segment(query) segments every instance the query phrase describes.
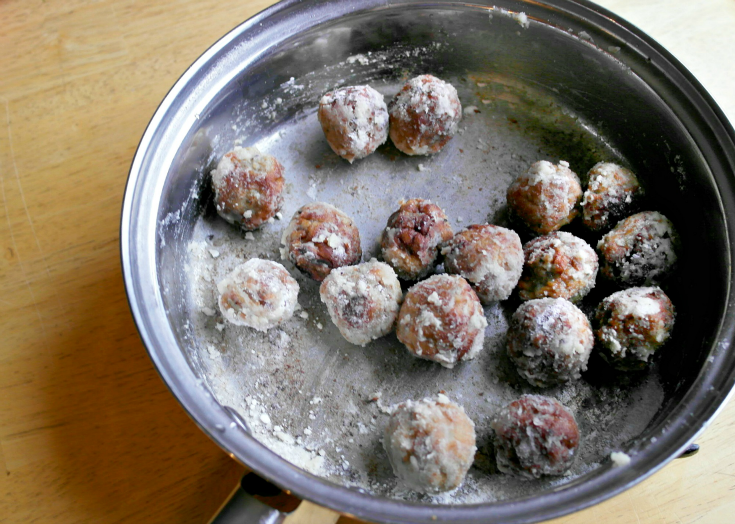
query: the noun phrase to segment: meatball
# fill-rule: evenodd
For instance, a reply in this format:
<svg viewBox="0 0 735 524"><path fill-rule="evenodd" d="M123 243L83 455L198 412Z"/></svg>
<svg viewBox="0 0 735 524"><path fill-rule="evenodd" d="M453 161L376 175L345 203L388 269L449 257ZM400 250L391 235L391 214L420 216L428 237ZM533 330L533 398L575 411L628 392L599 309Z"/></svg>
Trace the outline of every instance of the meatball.
<svg viewBox="0 0 735 524"><path fill-rule="evenodd" d="M643 195L643 190L636 176L630 170L615 164L599 162L588 173L588 186L583 196L582 203L582 216L584 225L592 231L601 231L609 228L619 220L631 214L636 208L640 199Z"/></svg>
<svg viewBox="0 0 735 524"><path fill-rule="evenodd" d="M507 299L517 284L523 268L524 258L522 245L519 237L514 231L494 225L472 225L460 232L442 246L441 253L444 257L445 268L448 273L457 274L468 280L482 302L486 304Z"/></svg>
<svg viewBox="0 0 735 524"><path fill-rule="evenodd" d="M400 278L407 280L417 280L427 275L432 269L439 251L440 244L450 239L453 234L452 228L447 221L446 215L440 207L425 199L412 199L401 203L400 208L389 217L386 227L382 234L381 243L381 251L383 260L393 267Z"/></svg>
<svg viewBox="0 0 735 524"><path fill-rule="evenodd" d="M299 287L296 281L280 263L256 258L241 264L217 284L219 295L218 304L224 318L233 324L247 326L260 331L265 331L291 318L296 307Z"/></svg>
<svg viewBox="0 0 735 524"><path fill-rule="evenodd" d="M524 247L525 261L521 278L519 282L519 297L523 300L527 300L545 297L564 298L576 302L583 298L594 286L598 269L598 257L594 250L583 240L567 232L555 232L529 241Z"/></svg>
<svg viewBox="0 0 735 524"><path fill-rule="evenodd" d="M386 264L373 259L369 262L335 269L325 278L320 287L321 300L325 303L332 320L346 340L353 344L364 345L389 333L393 328L403 296L399 281L392 268Z"/></svg>
<svg viewBox="0 0 735 524"><path fill-rule="evenodd" d="M459 361L472 359L482 349L487 322L479 299L465 279L451 275L435 275L424 281L418 283L409 289L399 312L396 331L398 338L414 356L440 363L443 367L452 368Z"/></svg>
<svg viewBox="0 0 735 524"><path fill-rule="evenodd" d="M356 159L361 159L374 152L376 148L385 142L388 136L388 111L382 95L369 86L352 86L338 89L324 95L319 102L318 118L330 147L336 154L352 163Z"/></svg>
<svg viewBox="0 0 735 524"><path fill-rule="evenodd" d="M351 218L330 204L317 202L305 205L296 212L284 232L281 241L285 248L282 252L282 258L287 258L301 270L308 274L315 280L321 282L334 268L357 264L362 256L359 233Z"/></svg>
<svg viewBox="0 0 735 524"><path fill-rule="evenodd" d="M524 395L502 409L490 424L493 430L497 466L500 471L518 475L529 479L538 478L544 475L561 475L571 467L579 444L579 429L572 413L564 406L554 399L538 395Z"/></svg>
<svg viewBox="0 0 735 524"><path fill-rule="evenodd" d="M587 370L587 365L594 342L594 337L589 321L582 311L566 299L545 298L528 301L522 304L512 316L507 335L507 351L519 374L532 385L539 387L550 387L580 378L581 372Z"/></svg>
<svg viewBox="0 0 735 524"><path fill-rule="evenodd" d="M540 161L533 164L527 172L517 177L507 189L507 201L512 215L521 221L533 233L543 235L559 229L573 220L579 213L579 203L583 194L578 176L570 170L568 162L562 161L557 165L547 161Z"/></svg>
<svg viewBox="0 0 735 524"><path fill-rule="evenodd" d="M628 287L658 284L665 280L675 269L679 247L679 237L672 223L663 214L653 211L646 211L631 216L621 221L598 242L597 249L601 259L601 273L605 278L616 282L622 287Z"/></svg>
<svg viewBox="0 0 735 524"><path fill-rule="evenodd" d="M255 147L236 147L234 150L225 154L211 174L212 185L217 213L225 220L246 230L254 230L273 217L281 208L283 201L282 192L285 184L282 165L272 156L263 154Z"/></svg>
<svg viewBox="0 0 735 524"><path fill-rule="evenodd" d="M595 317L595 333L600 354L613 366L622 370L630 370L643 369L647 366L649 359L669 338L674 325L675 315L674 307L667 295L659 287L635 287L614 293L602 301L597 309Z"/></svg>
<svg viewBox="0 0 735 524"><path fill-rule="evenodd" d="M435 493L451 491L460 485L473 462L476 449L476 436L473 422L465 413L463 408L451 401L443 394L439 394L436 399L427 398L417 401L409 400L396 406L385 429L383 443L394 472L399 479L412 489L425 493Z"/></svg>
<svg viewBox="0 0 735 524"><path fill-rule="evenodd" d="M401 151L409 155L427 155L439 152L457 131L462 114L462 108L455 88L450 84L431 75L421 75L408 81L392 101L389 108L390 116L389 134L394 145Z"/></svg>

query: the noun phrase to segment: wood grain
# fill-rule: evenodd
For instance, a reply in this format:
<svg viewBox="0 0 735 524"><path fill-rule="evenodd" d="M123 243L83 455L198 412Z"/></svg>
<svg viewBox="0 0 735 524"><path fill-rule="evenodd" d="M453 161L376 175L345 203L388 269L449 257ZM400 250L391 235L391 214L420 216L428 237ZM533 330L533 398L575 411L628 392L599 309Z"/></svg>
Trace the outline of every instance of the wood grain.
<svg viewBox="0 0 735 524"><path fill-rule="evenodd" d="M272 1L197 0L0 0L0 220L0 329L0 481L0 522L147 522L205 523L231 490L244 470L216 447L190 420L155 373L129 315L119 264L118 229L121 201L130 162L146 124L171 85L204 50L234 26L269 5ZM702 451L695 458L676 461L638 486L605 503L556 522L644 523L731 522L735 507L735 411L731 403L701 438ZM735 53L735 3L730 0L710 0L706 2L607 0L602 3L650 32L693 71L733 119L735 112L733 57ZM327 510L305 503L289 519L289 524L351 522Z"/></svg>

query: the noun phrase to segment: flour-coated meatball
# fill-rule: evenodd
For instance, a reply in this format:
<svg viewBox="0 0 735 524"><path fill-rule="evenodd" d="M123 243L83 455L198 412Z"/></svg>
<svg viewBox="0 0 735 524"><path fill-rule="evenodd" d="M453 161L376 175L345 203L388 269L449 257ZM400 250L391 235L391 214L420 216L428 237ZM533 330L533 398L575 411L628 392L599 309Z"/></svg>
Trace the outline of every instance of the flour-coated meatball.
<svg viewBox="0 0 735 524"><path fill-rule="evenodd" d="M543 298L523 303L512 316L507 335L507 347L509 356L514 363L519 374L532 385L539 387L550 387L581 378L581 372L587 370L587 365L594 342L594 337L589 321L582 311L566 299Z"/></svg>
<svg viewBox="0 0 735 524"><path fill-rule="evenodd" d="M580 438L579 429L573 414L564 406L554 399L538 395L524 395L502 409L496 416L491 424L493 430L497 466L500 471L530 479L539 478L545 475L562 475L572 466L578 447Z"/></svg>
<svg viewBox="0 0 735 524"><path fill-rule="evenodd" d="M605 162L599 162L588 173L588 185L583 195L582 204L582 216L585 226L593 231L601 231L610 228L621 219L634 212L643 194L643 189L634 173L628 169L613 163Z"/></svg>
<svg viewBox="0 0 735 524"><path fill-rule="evenodd" d="M546 234L556 230L569 223L579 214L579 203L582 197L582 190L578 176L570 169L568 162L562 161L557 165L544 160L533 164L526 173L520 175L512 182L507 191L507 202L513 216L521 220L529 230L540 235Z"/></svg>
<svg viewBox="0 0 735 524"><path fill-rule="evenodd" d="M394 472L403 483L414 490L425 493L439 493L453 490L461 484L473 462L476 449L476 436L473 422L465 413L463 408L451 401L444 394L439 394L435 399L431 398L415 401L410 400L398 405L394 410L385 429L383 443Z"/></svg>
<svg viewBox="0 0 735 524"><path fill-rule="evenodd" d="M352 86L341 88L326 94L320 99L318 114L318 118L329 145L336 154L352 163L356 159L361 159L372 153L387 140L389 119L387 108L382 95L370 86Z"/></svg>
<svg viewBox="0 0 735 524"><path fill-rule="evenodd" d="M519 236L512 230L493 225L472 225L460 232L442 246L441 252L444 257L445 268L448 273L460 275L468 281L484 304L507 299L517 284L522 272L524 260L523 248Z"/></svg>
<svg viewBox="0 0 735 524"><path fill-rule="evenodd" d="M648 365L649 359L669 338L673 329L675 317L674 307L668 296L659 287L634 287L614 293L601 302L597 309L595 317L595 333L598 347L604 359L616 368L624 370L632 370L643 369Z"/></svg>
<svg viewBox="0 0 735 524"><path fill-rule="evenodd" d="M523 300L527 300L545 297L564 298L574 302L581 300L595 285L598 268L598 257L594 250L583 240L567 232L559 231L531 240L524 247L525 260L522 275L518 285L519 289L519 297Z"/></svg>
<svg viewBox="0 0 735 524"><path fill-rule="evenodd" d="M237 225L246 230L254 230L273 217L281 207L283 202L282 192L284 187L283 166L272 156L263 154L255 147L237 147L232 151L226 153L211 174L212 185L217 213L229 223Z"/></svg>
<svg viewBox="0 0 735 524"><path fill-rule="evenodd" d="M399 209L390 216L381 238L381 252L383 260L393 267L400 278L407 280L416 280L425 276L432 270L439 251L440 245L451 238L453 234L452 229L443 210L438 206L427 200L417 198L402 202Z"/></svg>
<svg viewBox="0 0 735 524"><path fill-rule="evenodd" d="M600 256L600 271L605 278L611 280L624 287L658 284L665 280L675 270L679 247L679 237L672 223L661 213L653 211L646 211L631 216L621 221L598 242L597 249Z"/></svg>
<svg viewBox="0 0 735 524"><path fill-rule="evenodd" d="M301 270L307 273L315 280L321 282L334 268L357 264L362 256L359 233L351 218L335 207L326 203L318 202L308 204L298 209L283 234L281 242L285 248L282 253L283 259L287 258Z"/></svg>
<svg viewBox="0 0 735 524"><path fill-rule="evenodd" d="M256 258L241 264L217 284L219 295L218 304L224 318L233 324L247 326L260 331L265 331L280 324L292 316L297 304L298 284L280 263Z"/></svg>
<svg viewBox="0 0 735 524"><path fill-rule="evenodd" d="M453 368L457 362L474 358L482 348L487 324L481 304L475 293L465 279L453 275L436 275L418 283L409 289L399 312L396 331L398 338L414 356L440 363L444 367Z"/></svg>
<svg viewBox="0 0 735 524"><path fill-rule="evenodd" d="M386 264L373 259L369 262L333 269L320 285L320 298L326 305L332 320L346 340L351 343L364 346L373 340L388 334L393 328L403 296L400 284L396 275L392 268Z"/></svg>
<svg viewBox="0 0 735 524"><path fill-rule="evenodd" d="M389 109L390 117L389 135L396 148L409 155L427 155L439 152L457 131L462 114L462 108L455 88L450 84L431 75L421 75L408 81L391 102Z"/></svg>

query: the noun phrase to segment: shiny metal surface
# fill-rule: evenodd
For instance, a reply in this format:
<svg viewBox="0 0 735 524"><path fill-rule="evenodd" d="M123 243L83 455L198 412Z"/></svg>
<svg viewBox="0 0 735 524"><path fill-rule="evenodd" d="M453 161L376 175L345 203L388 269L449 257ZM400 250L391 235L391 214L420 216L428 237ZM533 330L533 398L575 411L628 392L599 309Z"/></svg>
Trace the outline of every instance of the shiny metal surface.
<svg viewBox="0 0 735 524"><path fill-rule="evenodd" d="M532 22L527 29L496 10L490 20L488 5L453 2L367 2L282 2L245 23L214 45L186 72L163 101L143 137L131 169L121 220L121 252L128 297L142 338L162 377L196 422L223 448L271 481L317 503L371 520L390 522L528 522L550 518L593 504L641 480L681 453L712 418L731 390L735 379L735 356L729 347L733 336L731 243L729 239L735 208L732 174L735 167L735 141L732 128L701 86L666 52L634 28L587 2L554 1L543 4L510 1L493 4L513 12L525 12ZM627 160L654 191L658 207L677 224L687 249L671 292L678 309L677 343L659 369L668 397L646 432L658 440L639 439L631 468L601 467L565 485L528 498L497 503L460 506L427 505L374 497L313 477L275 455L250 436L212 396L202 380L201 362L186 349L188 312L181 266L195 221L207 204L206 173L210 164L236 137L232 122L255 138L271 136L283 122L300 118L314 107L314 95L336 84L382 81L390 85L402 76L429 71L456 78L472 74L498 75L555 95L560 104L579 118L578 125L610 151ZM393 49L388 62L352 63L350 68L335 67L354 55ZM279 89L289 95L286 106L265 115ZM308 91L289 88L290 78L310 78ZM554 136L555 146L564 150L564 139ZM395 53L396 47L417 53Z"/></svg>

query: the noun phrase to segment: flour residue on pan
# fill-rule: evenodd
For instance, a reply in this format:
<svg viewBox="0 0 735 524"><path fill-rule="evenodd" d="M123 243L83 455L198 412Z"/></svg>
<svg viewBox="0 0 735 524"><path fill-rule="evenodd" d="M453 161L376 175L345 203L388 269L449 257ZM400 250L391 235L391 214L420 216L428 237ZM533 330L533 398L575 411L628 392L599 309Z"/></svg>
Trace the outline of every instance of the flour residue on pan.
<svg viewBox="0 0 735 524"><path fill-rule="evenodd" d="M205 373L204 380L220 403L237 410L258 440L291 463L336 483L395 498L452 504L510 499L558 486L593 469L642 433L663 402L663 391L655 371L629 379L624 385L608 379L599 370L565 386L543 390L531 388L515 372L505 350L507 323L517 303L502 303L483 308L487 322L484 348L476 358L450 369L412 357L393 334L360 347L347 342L332 323L315 283L287 262L286 267L299 284L298 309L289 321L265 333L225 323L218 310L216 283L238 265L254 257L280 261L280 236L294 212L309 201L331 202L352 217L360 232L365 262L378 255L380 233L400 200L415 197L430 199L445 210L456 232L471 224L492 223L508 227L504 194L512 179L537 160L568 161L575 171L583 174L598 161L626 162L587 124L548 96L500 75L473 75L446 79L456 87L465 110L458 134L436 156L406 157L389 144L351 165L335 155L326 143L315 114L320 95L340 81L316 72L311 78L289 80L293 98L279 94L280 104L267 103L258 114L236 116L235 127L243 132L246 121L264 116L276 125L263 135L239 137L241 142L274 156L285 166L285 202L280 218L251 233L240 232L219 219L210 209L199 218L190 242L186 267L190 299L191 334ZM434 496L416 494L396 483L381 442L389 405L436 395L439 391L464 408L477 427L478 453L463 486L452 493ZM489 422L499 409L522 394L541 392L557 399L575 412L582 436L578 458L568 476L528 482L497 473L491 455ZM374 80L370 84L389 99L403 82ZM213 143L212 159L226 152L237 138L223 136ZM342 66L382 67L366 55ZM280 121L278 116L293 103L308 108Z"/></svg>

